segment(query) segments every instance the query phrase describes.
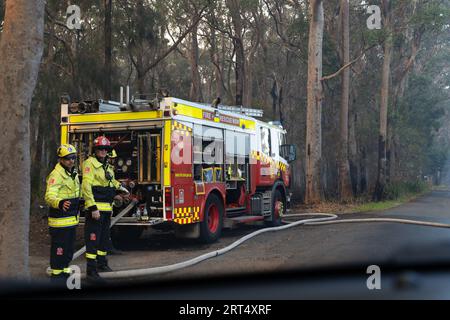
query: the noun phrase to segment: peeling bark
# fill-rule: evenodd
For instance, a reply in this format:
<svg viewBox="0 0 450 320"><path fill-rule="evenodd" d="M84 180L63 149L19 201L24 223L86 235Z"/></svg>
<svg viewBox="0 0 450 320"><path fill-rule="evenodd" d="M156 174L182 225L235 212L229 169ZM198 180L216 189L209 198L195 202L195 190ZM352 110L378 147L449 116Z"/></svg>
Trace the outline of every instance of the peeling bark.
<svg viewBox="0 0 450 320"><path fill-rule="evenodd" d="M321 178L320 169L321 165L322 145L321 118L322 108L323 90L321 81L322 75L322 51L323 37L324 17L323 4L322 0L311 0L309 13L310 17L310 23L308 57L308 72L307 95L307 112L306 135L306 181L305 204L312 204L321 202Z"/></svg>
<svg viewBox="0 0 450 320"><path fill-rule="evenodd" d="M201 79L199 71L199 51L197 33L197 25L193 30L190 36L191 43L191 47L189 53L189 61L191 69L191 81L192 79L190 90L190 100L195 101L202 101L203 99L201 88Z"/></svg>
<svg viewBox="0 0 450 320"><path fill-rule="evenodd" d="M377 181L374 194L374 200L382 200L384 189L386 184L387 156L387 150L386 146L387 132L388 108L389 88L393 43L392 35L390 33L384 44L384 55L382 71L381 84L380 112L379 125L378 152L378 170ZM388 28L388 32L390 32L390 0L383 0L384 22L385 28Z"/></svg>
<svg viewBox="0 0 450 320"><path fill-rule="evenodd" d="M349 99L349 91L350 71L348 67L342 72L341 81L341 98L340 121L340 131L339 160L339 186L338 184L340 200L345 202L351 199L352 193L349 171L348 150L348 121ZM349 0L341 0L340 5L340 22L342 30L341 37L341 47L342 65L348 64L350 60L349 49Z"/></svg>

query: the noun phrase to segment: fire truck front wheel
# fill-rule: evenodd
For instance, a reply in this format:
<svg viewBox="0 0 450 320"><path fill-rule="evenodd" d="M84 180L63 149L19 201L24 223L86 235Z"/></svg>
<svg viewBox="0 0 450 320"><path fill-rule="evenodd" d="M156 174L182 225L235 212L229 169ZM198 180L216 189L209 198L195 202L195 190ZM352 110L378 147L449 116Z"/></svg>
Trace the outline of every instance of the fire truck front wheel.
<svg viewBox="0 0 450 320"><path fill-rule="evenodd" d="M200 222L200 240L205 243L211 243L216 241L220 238L223 224L224 207L222 202L220 198L215 194L210 194L206 202L204 209L204 214L203 221Z"/></svg>
<svg viewBox="0 0 450 320"><path fill-rule="evenodd" d="M266 226L272 227L279 226L282 224L282 218L285 213L286 207L286 203L284 198L282 194L279 189L276 189L273 195L271 218L270 221L265 221Z"/></svg>

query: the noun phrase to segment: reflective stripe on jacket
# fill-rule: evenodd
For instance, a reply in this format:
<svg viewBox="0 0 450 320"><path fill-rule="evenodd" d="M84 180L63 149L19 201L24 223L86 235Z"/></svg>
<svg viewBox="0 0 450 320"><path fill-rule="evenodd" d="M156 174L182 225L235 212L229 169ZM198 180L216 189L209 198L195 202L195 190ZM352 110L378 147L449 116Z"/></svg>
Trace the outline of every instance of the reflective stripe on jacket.
<svg viewBox="0 0 450 320"><path fill-rule="evenodd" d="M78 225L79 221L79 217L77 214L76 216L72 216L60 218L49 217L48 219L48 223L49 227L59 228L70 227Z"/></svg>
<svg viewBox="0 0 450 320"><path fill-rule="evenodd" d="M102 163L98 161L95 156L90 156L87 160L83 162L83 167L82 190L85 201L85 207L89 208L96 205L99 211L112 211L112 204L115 194L115 190L119 189L121 185L114 177L114 172L112 167L108 164L104 167ZM106 172L108 173L111 179L107 179Z"/></svg>

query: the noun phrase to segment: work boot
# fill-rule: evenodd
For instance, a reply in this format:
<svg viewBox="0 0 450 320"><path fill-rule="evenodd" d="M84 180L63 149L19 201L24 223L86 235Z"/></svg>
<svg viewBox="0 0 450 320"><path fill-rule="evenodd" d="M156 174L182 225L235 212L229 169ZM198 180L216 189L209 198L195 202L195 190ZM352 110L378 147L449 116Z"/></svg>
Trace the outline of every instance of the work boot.
<svg viewBox="0 0 450 320"><path fill-rule="evenodd" d="M66 286L66 282L67 278L63 275L65 274L62 274L58 275L51 275L50 281L52 285L58 286L63 287L61 286Z"/></svg>
<svg viewBox="0 0 450 320"><path fill-rule="evenodd" d="M108 254L111 255L123 255L123 252L113 247L112 246L110 250L108 250Z"/></svg>
<svg viewBox="0 0 450 320"><path fill-rule="evenodd" d="M87 271L86 272L86 280L95 284L101 285L106 283L106 280L101 277L98 273L97 269L91 268L88 267Z"/></svg>
<svg viewBox="0 0 450 320"><path fill-rule="evenodd" d="M98 256L97 259L97 271L102 272L109 272L114 271L109 267L107 258L104 256Z"/></svg>
<svg viewBox="0 0 450 320"><path fill-rule="evenodd" d="M100 264L97 268L98 271L101 272L110 272L114 271L107 265L109 264Z"/></svg>

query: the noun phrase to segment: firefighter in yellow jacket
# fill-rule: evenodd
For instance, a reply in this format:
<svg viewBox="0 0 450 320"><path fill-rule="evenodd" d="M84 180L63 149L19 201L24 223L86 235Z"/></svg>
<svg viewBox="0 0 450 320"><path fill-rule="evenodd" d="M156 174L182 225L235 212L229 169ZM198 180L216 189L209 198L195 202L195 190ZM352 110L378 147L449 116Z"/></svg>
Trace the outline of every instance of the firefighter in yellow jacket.
<svg viewBox="0 0 450 320"><path fill-rule="evenodd" d="M51 243L50 264L52 280L57 280L65 279L70 276L70 272L69 265L73 257L76 227L79 221L80 189L80 183L78 175L75 169L76 153L76 148L69 144L63 144L58 148L57 153L59 160L54 169L47 178L47 186L45 196L45 201L50 206L48 222L51 239Z"/></svg>
<svg viewBox="0 0 450 320"><path fill-rule="evenodd" d="M82 190L85 201L85 207L87 208L85 230L87 269L87 278L96 281L102 281L97 271L104 272L112 271L108 265L107 258L107 250L110 233L110 225L112 210L112 204L116 195L116 191L124 191L120 183L114 177L114 173L113 168L108 164L107 153L111 148L110 141L104 136L99 136L94 141L94 155L90 156L87 160L83 162L83 169Z"/></svg>

